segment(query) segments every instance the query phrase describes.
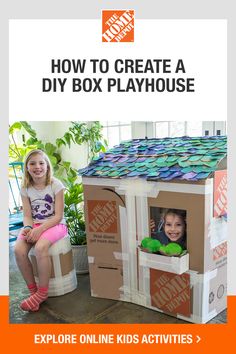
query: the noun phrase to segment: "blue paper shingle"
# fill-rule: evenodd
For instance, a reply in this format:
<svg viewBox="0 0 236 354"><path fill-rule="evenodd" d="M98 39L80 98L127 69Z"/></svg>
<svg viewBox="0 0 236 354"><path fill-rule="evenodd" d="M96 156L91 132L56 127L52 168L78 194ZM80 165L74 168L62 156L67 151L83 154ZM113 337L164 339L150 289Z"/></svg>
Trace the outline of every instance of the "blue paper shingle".
<svg viewBox="0 0 236 354"><path fill-rule="evenodd" d="M185 137L154 139L137 139L126 141L102 154L91 162L87 167L79 170L79 174L86 177L109 178L140 178L148 180L164 180L162 181L181 180L196 181L208 178L218 167L221 160L226 157L227 151L227 140L226 136L189 137Z"/></svg>

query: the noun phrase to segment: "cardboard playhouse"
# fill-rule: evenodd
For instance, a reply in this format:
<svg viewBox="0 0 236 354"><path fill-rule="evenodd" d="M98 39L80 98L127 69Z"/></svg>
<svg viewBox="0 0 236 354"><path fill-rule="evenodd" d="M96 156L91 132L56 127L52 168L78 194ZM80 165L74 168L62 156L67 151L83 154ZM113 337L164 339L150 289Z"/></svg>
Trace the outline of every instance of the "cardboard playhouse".
<svg viewBox="0 0 236 354"><path fill-rule="evenodd" d="M225 136L214 136L212 137L186 137L155 139L137 139L123 142L101 155L80 171L84 189L85 211L91 291L91 296L127 301L195 323L205 323L227 307L227 275L226 271L227 255L226 229L227 225L227 169L226 164L227 140ZM144 252L140 247L142 239L151 235L150 219L161 214L162 208L172 208L186 211L187 233L187 253L179 257L169 257L164 255Z"/></svg>

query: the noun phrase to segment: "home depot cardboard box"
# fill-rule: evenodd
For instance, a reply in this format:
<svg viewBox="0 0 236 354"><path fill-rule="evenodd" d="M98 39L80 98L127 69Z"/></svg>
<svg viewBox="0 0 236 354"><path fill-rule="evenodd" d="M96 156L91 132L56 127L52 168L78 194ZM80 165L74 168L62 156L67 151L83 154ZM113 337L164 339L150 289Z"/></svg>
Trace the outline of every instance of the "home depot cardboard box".
<svg viewBox="0 0 236 354"><path fill-rule="evenodd" d="M214 172L198 180L193 173L190 180L179 179L165 180L158 179L154 180L142 178L143 174L135 178L120 178L114 169L114 163L111 174L113 178L100 177L101 167L92 167L92 172L88 169L82 179L84 190L86 229L88 240L88 248L91 294L93 296L132 302L194 323L205 323L226 308L227 250L227 222L225 218L227 210L226 190L227 186L225 158L218 163L214 162ZM152 209L172 208L186 211L187 227L187 254L181 257L169 257L158 254L150 254L142 251L140 247L142 239L150 235L150 221ZM123 154L118 161L123 165ZM142 166L137 165L139 170L143 170ZM124 169L121 173L128 173ZM131 170L130 175L135 174Z"/></svg>
<svg viewBox="0 0 236 354"><path fill-rule="evenodd" d="M86 227L88 251L89 266L91 289L91 294L95 296L114 299L120 299L120 289L123 284L123 266L122 259L116 256L122 254L121 231L120 212L120 208L124 207L124 199L116 193L114 187L101 187L84 185Z"/></svg>
<svg viewBox="0 0 236 354"><path fill-rule="evenodd" d="M97 179L83 179L88 243L88 249L91 292L93 296L133 302L163 312L194 322L201 323L209 320L226 307L226 271L227 251L225 219L220 218L213 222L209 209L213 193L213 179L194 184L138 181L129 181L113 180L110 186L108 181ZM139 248L142 239L150 234L149 225L149 216L150 210L153 206L183 209L187 211L187 246L188 254L180 258L144 253ZM217 233L212 231L212 226L216 224ZM167 304L163 299L168 300ZM183 274L175 274L179 272Z"/></svg>

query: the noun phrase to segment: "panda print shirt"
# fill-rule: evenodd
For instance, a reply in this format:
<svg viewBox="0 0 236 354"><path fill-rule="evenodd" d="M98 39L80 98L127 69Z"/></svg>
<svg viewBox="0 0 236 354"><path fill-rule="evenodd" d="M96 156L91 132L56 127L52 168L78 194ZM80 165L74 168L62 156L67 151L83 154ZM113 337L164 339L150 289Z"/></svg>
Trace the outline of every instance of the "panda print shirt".
<svg viewBox="0 0 236 354"><path fill-rule="evenodd" d="M41 190L39 190L31 186L27 188L21 188L21 196L28 197L30 201L33 221L35 223L42 223L55 215L55 197L58 192L65 189L64 185L57 179L53 177L52 183ZM60 222L60 223L65 224L64 216Z"/></svg>

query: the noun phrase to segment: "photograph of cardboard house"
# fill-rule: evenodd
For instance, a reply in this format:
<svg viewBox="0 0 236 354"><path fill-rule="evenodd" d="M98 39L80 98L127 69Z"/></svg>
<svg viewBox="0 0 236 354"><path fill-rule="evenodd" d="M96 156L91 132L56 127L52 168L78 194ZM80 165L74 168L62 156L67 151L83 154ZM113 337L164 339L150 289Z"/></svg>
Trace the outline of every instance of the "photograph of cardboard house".
<svg viewBox="0 0 236 354"><path fill-rule="evenodd" d="M138 139L126 141L102 154L79 172L81 176L84 189L85 212L91 292L92 296L131 302L195 323L205 323L226 308L226 281L227 245L226 241L227 209L227 168L226 164L227 140L225 136L185 137L154 139ZM151 236L150 223L151 215L156 209L157 213L165 208L172 208L186 211L187 250L181 257L170 257L160 254L144 252L140 246L143 239Z"/></svg>

